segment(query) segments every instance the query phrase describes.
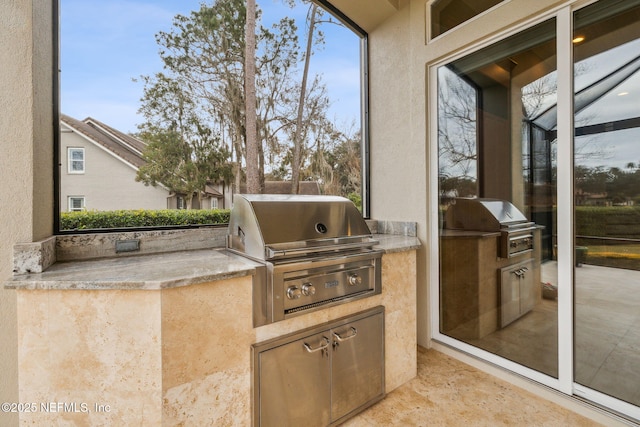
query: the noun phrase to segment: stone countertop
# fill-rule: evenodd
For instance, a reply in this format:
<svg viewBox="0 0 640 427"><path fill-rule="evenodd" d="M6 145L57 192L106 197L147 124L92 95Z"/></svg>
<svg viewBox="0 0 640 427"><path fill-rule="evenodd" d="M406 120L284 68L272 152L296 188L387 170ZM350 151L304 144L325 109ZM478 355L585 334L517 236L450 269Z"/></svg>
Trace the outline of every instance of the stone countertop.
<svg viewBox="0 0 640 427"><path fill-rule="evenodd" d="M229 252L225 248L182 251L145 255L109 258L95 260L60 262L54 264L42 273L23 274L15 276L4 284L5 288L25 290L63 289L70 290L76 289L93 290L117 289L126 290L158 290L252 275L260 264ZM417 237L375 234L374 238L380 242L376 247L388 253L405 251L417 249L422 245Z"/></svg>
<svg viewBox="0 0 640 427"><path fill-rule="evenodd" d="M376 234L372 237L380 243L375 248L382 249L386 253L400 252L419 249L422 245L417 237L401 235L387 234Z"/></svg>

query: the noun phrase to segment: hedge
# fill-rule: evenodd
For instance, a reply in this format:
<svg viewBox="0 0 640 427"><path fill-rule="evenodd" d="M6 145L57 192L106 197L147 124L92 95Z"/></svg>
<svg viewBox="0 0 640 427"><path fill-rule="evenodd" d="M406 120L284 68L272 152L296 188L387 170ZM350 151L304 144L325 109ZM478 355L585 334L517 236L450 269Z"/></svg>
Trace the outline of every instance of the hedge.
<svg viewBox="0 0 640 427"><path fill-rule="evenodd" d="M174 226L224 224L229 222L230 210L209 209L195 210L165 210L130 210L61 212L61 230L79 230L115 228ZM640 238L640 206L622 207L594 207L578 206L575 211L576 227L576 234L580 236L593 236L631 238Z"/></svg>
<svg viewBox="0 0 640 427"><path fill-rule="evenodd" d="M60 230L81 230L115 228L150 227L224 224L229 222L230 210L211 209L191 210L129 210L62 212L60 218Z"/></svg>
<svg viewBox="0 0 640 427"><path fill-rule="evenodd" d="M580 206L575 208L576 235L581 236L593 236L615 238L621 238L640 239L640 206L617 206L607 207L585 206Z"/></svg>

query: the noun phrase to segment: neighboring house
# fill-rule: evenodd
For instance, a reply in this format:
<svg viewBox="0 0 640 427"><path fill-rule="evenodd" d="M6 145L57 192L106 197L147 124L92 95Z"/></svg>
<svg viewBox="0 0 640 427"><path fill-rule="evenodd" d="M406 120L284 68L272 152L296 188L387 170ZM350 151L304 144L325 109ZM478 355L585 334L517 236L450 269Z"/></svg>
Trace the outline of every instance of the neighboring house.
<svg viewBox="0 0 640 427"><path fill-rule="evenodd" d="M138 169L146 162L142 156L146 145L143 141L126 134L90 117L81 121L62 114L61 122L60 167L60 211L139 209L186 209L185 195L173 193L163 186L148 186L135 180ZM193 209L225 208L231 205L225 199L225 195L230 193L224 184L208 185L202 196L202 207L197 197L193 198Z"/></svg>
<svg viewBox="0 0 640 427"><path fill-rule="evenodd" d="M613 204L610 198L606 192L600 193L592 193L586 192L581 189L576 189L574 193L575 195L575 204L578 206L610 206Z"/></svg>
<svg viewBox="0 0 640 427"><path fill-rule="evenodd" d="M193 194L191 209L231 209L232 203L233 191L231 185L224 183L211 183L206 185L200 200L198 199L197 194ZM187 203L185 195L180 193L180 194L171 193L171 197L167 198L167 209L187 209Z"/></svg>

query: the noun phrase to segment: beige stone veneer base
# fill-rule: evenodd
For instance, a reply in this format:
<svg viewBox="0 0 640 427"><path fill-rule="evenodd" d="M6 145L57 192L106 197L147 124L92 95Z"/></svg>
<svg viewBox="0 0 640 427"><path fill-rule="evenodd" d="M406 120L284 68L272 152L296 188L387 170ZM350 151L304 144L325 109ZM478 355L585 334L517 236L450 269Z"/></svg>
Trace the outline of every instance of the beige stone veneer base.
<svg viewBox="0 0 640 427"><path fill-rule="evenodd" d="M18 320L20 401L51 405L58 411L41 411L20 414L22 425L251 425L251 344L355 313L379 305L385 305L386 391L391 391L416 376L416 251L383 254L383 294L307 314L254 329L251 323L251 276L167 289L145 290L18 290ZM97 411L98 405L109 410Z"/></svg>

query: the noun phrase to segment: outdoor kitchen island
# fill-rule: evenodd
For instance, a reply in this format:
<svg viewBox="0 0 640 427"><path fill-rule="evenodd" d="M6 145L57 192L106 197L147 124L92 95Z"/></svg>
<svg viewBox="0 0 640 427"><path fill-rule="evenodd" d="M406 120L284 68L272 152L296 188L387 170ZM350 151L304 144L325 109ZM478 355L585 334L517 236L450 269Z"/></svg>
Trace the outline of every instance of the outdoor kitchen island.
<svg viewBox="0 0 640 427"><path fill-rule="evenodd" d="M48 425L251 425L251 345L355 314L376 306L385 306L385 392L393 390L416 375L416 251L420 245L418 238L399 235L376 234L382 254L382 294L311 312L256 328L252 324L252 279L256 264L221 248L191 250L126 257L56 263L41 273L18 274L5 286L17 289L18 313L20 403L37 410L20 413L21 424Z"/></svg>

